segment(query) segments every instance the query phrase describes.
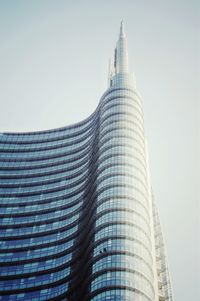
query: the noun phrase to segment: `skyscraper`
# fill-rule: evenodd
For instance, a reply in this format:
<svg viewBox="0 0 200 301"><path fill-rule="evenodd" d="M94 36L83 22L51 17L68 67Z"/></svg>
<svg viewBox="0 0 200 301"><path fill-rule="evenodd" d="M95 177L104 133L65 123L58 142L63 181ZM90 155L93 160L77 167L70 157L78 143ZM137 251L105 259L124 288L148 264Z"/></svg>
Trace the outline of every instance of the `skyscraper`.
<svg viewBox="0 0 200 301"><path fill-rule="evenodd" d="M173 301L161 230L150 181L147 149L144 132L142 103L133 78L128 69L128 59L127 42L122 22L120 32L109 74L109 87L103 95L95 112L85 120L74 125L52 130L27 133L1 133L0 138L0 216L1 236L0 259L0 300L31 300L100 301L104 300L151 301Z"/></svg>

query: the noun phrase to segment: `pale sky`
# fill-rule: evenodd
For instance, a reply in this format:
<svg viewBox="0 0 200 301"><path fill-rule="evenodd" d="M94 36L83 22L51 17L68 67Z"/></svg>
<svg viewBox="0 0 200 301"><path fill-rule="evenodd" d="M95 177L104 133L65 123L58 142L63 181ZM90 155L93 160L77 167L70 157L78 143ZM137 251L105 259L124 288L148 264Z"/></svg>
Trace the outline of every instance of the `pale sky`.
<svg viewBox="0 0 200 301"><path fill-rule="evenodd" d="M81 120L91 114L96 107L101 96L107 87L108 59L112 55L118 35L120 20L124 20L128 41L130 68L135 74L137 86L143 97L145 120L145 128L149 146L149 156L152 181L165 239L175 301L195 301L200 300L197 290L200 277L197 267L197 221L199 214L197 203L198 194L197 171L199 107L199 59L198 54L200 7L198 0L145 0L103 0L99 1L25 0L0 0L0 131L29 131L53 128L67 125Z"/></svg>

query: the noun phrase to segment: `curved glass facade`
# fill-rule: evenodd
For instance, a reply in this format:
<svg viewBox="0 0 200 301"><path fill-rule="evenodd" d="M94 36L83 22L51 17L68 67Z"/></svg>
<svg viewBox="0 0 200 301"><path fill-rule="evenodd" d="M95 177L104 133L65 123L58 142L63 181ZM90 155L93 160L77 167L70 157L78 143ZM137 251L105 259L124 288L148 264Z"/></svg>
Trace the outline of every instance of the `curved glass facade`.
<svg viewBox="0 0 200 301"><path fill-rule="evenodd" d="M1 242L0 253L0 299L12 301L32 300L99 301L107 300L146 301L172 301L171 288L161 238L161 229L158 236L158 218L152 198L145 141L141 98L128 71L128 62L125 33L121 24L120 35L115 52L117 57L110 78L110 86L102 97L96 110L89 118L77 124L54 130L28 133L8 133L0 134L0 238Z"/></svg>

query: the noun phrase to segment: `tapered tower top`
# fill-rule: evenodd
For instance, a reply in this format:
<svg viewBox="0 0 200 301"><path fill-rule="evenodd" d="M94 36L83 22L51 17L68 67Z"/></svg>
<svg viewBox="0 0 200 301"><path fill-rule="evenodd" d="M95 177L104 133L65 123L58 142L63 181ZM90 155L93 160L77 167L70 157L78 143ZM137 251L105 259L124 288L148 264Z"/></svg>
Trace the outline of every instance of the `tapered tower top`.
<svg viewBox="0 0 200 301"><path fill-rule="evenodd" d="M115 50L114 59L114 63L110 64L109 77L109 86L112 86L116 81L116 79L118 83L118 75L120 75L121 81L126 78L126 82L128 77L129 79L130 77L128 65L128 56L127 39L124 28L124 23L122 19L120 26L119 36L118 39Z"/></svg>
<svg viewBox="0 0 200 301"><path fill-rule="evenodd" d="M125 37L124 24L122 19L120 27L120 38L121 38Z"/></svg>
<svg viewBox="0 0 200 301"><path fill-rule="evenodd" d="M116 67L115 74L122 73L128 73L128 56L127 41L124 29L124 25L123 21L121 21L119 38L117 42L116 49Z"/></svg>

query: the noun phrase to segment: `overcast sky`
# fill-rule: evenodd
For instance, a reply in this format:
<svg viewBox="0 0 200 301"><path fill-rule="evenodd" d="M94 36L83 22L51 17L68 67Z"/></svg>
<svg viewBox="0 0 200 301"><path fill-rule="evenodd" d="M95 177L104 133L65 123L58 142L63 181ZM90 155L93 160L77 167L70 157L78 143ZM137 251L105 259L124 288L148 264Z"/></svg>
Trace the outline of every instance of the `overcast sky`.
<svg viewBox="0 0 200 301"><path fill-rule="evenodd" d="M124 20L126 32L128 37L130 68L135 74L137 86L143 97L146 136L148 140L151 173L154 191L160 214L167 250L175 301L195 301L200 300L197 290L198 285L197 256L197 221L199 214L197 203L197 164L199 104L199 63L198 50L200 1L191 0L156 0L122 0L80 1L44 0L40 1L0 0L0 131L28 131L53 128L67 125L81 120L91 114L96 107L101 96L107 87L108 59L112 54L118 35L120 20Z"/></svg>

